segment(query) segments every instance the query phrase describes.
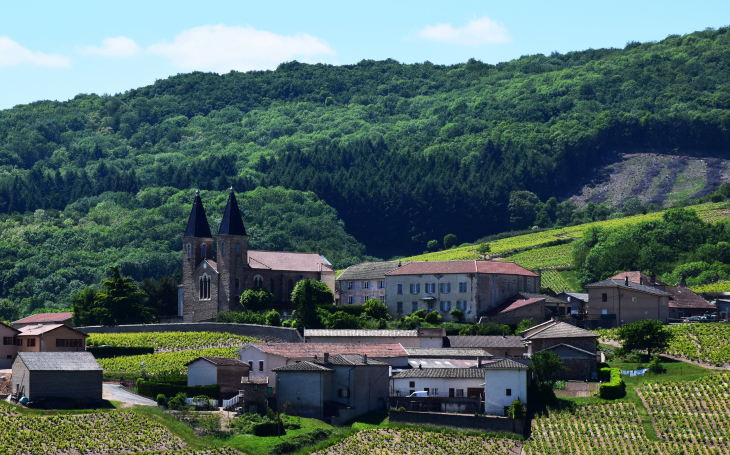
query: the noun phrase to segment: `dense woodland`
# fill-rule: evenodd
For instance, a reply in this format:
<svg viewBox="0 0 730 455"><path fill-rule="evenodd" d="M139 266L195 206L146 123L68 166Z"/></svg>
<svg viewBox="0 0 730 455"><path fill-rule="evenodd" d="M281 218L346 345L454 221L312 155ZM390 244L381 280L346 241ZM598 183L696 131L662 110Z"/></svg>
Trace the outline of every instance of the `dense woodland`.
<svg viewBox="0 0 730 455"><path fill-rule="evenodd" d="M182 74L115 96L82 94L67 102L41 101L0 111L0 215L3 221L0 243L0 295L15 304L28 298L26 309L52 302L62 305L68 291L97 282L111 263L138 280L172 274L179 258L177 241L192 189L200 188L222 196L228 186L262 196L296 189L276 215L268 214L266 204L241 206L249 220L261 226L252 247L312 251L321 246L338 266L363 260L365 253L381 257L423 251L428 240L455 233L462 242L502 231L604 218L623 207L592 208L577 215L574 207L549 198L561 196L568 186L590 180L592 166L623 150L659 150L665 153L726 154L730 138L730 29L722 27L647 43L628 43L624 49L592 49L564 54L532 55L491 66L475 60L459 65L401 64L392 60L337 66L284 63L275 71ZM291 226L280 217L290 208L296 217L327 221Z"/></svg>

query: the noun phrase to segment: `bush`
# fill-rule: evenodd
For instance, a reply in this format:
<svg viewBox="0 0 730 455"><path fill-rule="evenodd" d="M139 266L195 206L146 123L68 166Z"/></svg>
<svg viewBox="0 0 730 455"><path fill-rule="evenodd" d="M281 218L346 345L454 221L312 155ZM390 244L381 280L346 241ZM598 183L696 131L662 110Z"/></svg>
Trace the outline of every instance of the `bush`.
<svg viewBox="0 0 730 455"><path fill-rule="evenodd" d="M666 368L661 364L661 359L659 355L654 355L648 365L649 370L653 372L654 373L662 373L666 372Z"/></svg>
<svg viewBox="0 0 730 455"><path fill-rule="evenodd" d="M252 430L252 434L259 437L266 436L277 436L277 422L267 421L269 422L264 422L253 425ZM280 435L286 434L286 431L283 425L279 424Z"/></svg>
<svg viewBox="0 0 730 455"><path fill-rule="evenodd" d="M164 394L158 394L156 398L156 399L158 406L164 406L166 403L166 398Z"/></svg>
<svg viewBox="0 0 730 455"><path fill-rule="evenodd" d="M425 320L427 323L432 324L439 324L442 322L442 318L440 314L439 313L435 311L431 311L426 315Z"/></svg>
<svg viewBox="0 0 730 455"><path fill-rule="evenodd" d="M265 319L266 325L278 327L279 326L281 326L281 319L279 314L276 310L272 310L268 312L264 315Z"/></svg>
<svg viewBox="0 0 730 455"><path fill-rule="evenodd" d="M295 452L306 446L313 445L321 441L328 439L332 434L332 430L317 428L310 432L300 435L295 436L291 439L278 442L272 448L269 453L273 455L280 455Z"/></svg>
<svg viewBox="0 0 730 455"><path fill-rule="evenodd" d="M600 371L600 376L603 378L610 377L610 382L601 384L599 390L599 396L604 399L615 399L624 397L626 394L624 381L622 380L620 370L616 368L605 368Z"/></svg>
<svg viewBox="0 0 730 455"><path fill-rule="evenodd" d="M149 354L154 354L154 347L123 347L110 346L106 347L87 347L87 351L91 353L97 359L101 359L128 356L144 355Z"/></svg>
<svg viewBox="0 0 730 455"><path fill-rule="evenodd" d="M456 309L451 310L450 315L454 318L458 320L460 322L464 322L465 318L464 313L462 310L458 309L454 308Z"/></svg>
<svg viewBox="0 0 730 455"><path fill-rule="evenodd" d="M137 382L137 393L144 396L151 397L155 397L160 394L167 396L174 396L181 393L187 396L199 396L204 395L212 399L220 399L220 385L200 386L195 386L191 387L177 384L160 382L149 380L139 379Z"/></svg>
<svg viewBox="0 0 730 455"><path fill-rule="evenodd" d="M188 396L184 393L179 393L169 400L168 405L169 409L181 411L189 408L185 401Z"/></svg>
<svg viewBox="0 0 730 455"><path fill-rule="evenodd" d="M396 410L399 412L404 412L406 411L405 407L400 407Z"/></svg>
<svg viewBox="0 0 730 455"><path fill-rule="evenodd" d="M415 317L423 319L425 319L426 313L426 311L424 310L418 310L414 312L413 312L411 316L411 317Z"/></svg>
<svg viewBox="0 0 730 455"><path fill-rule="evenodd" d="M523 404L517 398L510 406L507 411L508 417L515 419L524 419L525 416Z"/></svg>

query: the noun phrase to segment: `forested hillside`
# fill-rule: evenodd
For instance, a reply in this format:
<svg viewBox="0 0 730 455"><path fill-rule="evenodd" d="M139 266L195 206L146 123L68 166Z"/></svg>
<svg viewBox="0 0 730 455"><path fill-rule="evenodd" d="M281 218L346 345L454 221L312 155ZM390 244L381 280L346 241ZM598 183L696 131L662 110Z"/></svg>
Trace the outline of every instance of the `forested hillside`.
<svg viewBox="0 0 730 455"><path fill-rule="evenodd" d="M36 102L0 112L0 213L26 213L41 209L62 210L79 199L113 191L134 195L144 188L171 187L180 190L198 188L220 192L230 185L241 191L274 186L313 192L338 212L347 232L369 248L368 253L385 257L408 252L423 252L426 241L453 232L463 241L521 226L510 226L508 207L510 191L529 190L545 201L565 186L590 177L593 164L618 150L653 149L668 153L727 153L730 136L730 33L724 28L668 38L656 43L630 43L623 49L593 49L565 54L533 55L491 66L472 59L466 64L444 66L427 63L406 65L390 60L337 66L285 63L275 71L224 74L185 73L117 96L80 95L68 102ZM146 229L137 240L144 243Z"/></svg>

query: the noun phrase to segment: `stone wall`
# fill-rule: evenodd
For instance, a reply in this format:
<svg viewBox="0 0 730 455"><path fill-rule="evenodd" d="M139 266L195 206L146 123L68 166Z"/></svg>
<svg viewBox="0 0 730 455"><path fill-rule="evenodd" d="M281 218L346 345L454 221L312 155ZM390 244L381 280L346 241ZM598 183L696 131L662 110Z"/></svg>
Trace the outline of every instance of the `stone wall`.
<svg viewBox="0 0 730 455"><path fill-rule="evenodd" d="M421 425L428 425L486 432L508 432L515 433L520 435L524 435L524 420L513 419L506 417L477 417L466 414L396 411L391 410L389 417L390 423L395 423Z"/></svg>
<svg viewBox="0 0 730 455"><path fill-rule="evenodd" d="M263 341L288 342L303 342L298 330L292 328L265 326L249 324L218 323L212 322L199 322L197 323L163 324L147 324L112 326L99 326L79 327L78 329L86 333L125 333L148 332L213 332L228 333L256 338Z"/></svg>

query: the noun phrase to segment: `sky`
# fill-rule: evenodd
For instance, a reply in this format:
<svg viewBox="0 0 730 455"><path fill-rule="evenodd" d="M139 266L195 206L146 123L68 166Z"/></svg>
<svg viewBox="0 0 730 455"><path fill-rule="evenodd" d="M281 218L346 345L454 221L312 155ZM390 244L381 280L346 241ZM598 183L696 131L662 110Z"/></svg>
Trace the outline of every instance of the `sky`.
<svg viewBox="0 0 730 455"><path fill-rule="evenodd" d="M65 101L80 93L112 94L147 85L176 74L194 71L226 72L275 69L279 63L294 60L311 63L352 64L364 59L393 59L405 63L430 61L439 64L463 63L472 57L487 63L496 63L531 54L563 53L590 48L622 47L629 41L658 41L671 34L685 34L711 27L716 28L730 24L730 0L684 1L530 1L456 1L400 0L353 2L314 0L300 1L149 0L99 1L3 1L0 11L0 109L47 99Z"/></svg>

